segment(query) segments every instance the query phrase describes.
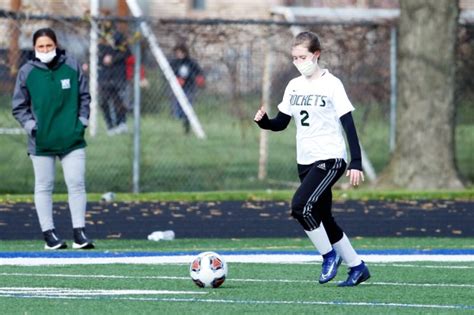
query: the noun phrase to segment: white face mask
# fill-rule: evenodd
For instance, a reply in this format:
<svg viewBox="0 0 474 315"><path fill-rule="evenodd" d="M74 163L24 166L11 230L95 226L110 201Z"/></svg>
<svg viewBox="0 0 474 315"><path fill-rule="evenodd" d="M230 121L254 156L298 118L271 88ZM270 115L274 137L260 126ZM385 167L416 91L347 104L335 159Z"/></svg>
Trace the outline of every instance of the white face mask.
<svg viewBox="0 0 474 315"><path fill-rule="evenodd" d="M35 55L41 62L46 64L52 61L56 55L56 50L54 49L46 53L43 53L35 50Z"/></svg>
<svg viewBox="0 0 474 315"><path fill-rule="evenodd" d="M315 73L317 66L317 59L313 63L312 58L310 59L306 59L306 60L302 62L297 64L298 63L293 62L296 67L300 73L304 76L310 77L311 76Z"/></svg>

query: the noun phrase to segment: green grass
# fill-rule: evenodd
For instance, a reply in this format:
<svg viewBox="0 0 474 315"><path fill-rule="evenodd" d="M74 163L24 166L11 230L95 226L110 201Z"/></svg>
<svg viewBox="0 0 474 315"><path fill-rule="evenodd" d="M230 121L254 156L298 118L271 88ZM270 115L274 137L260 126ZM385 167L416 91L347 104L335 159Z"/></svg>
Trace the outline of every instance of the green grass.
<svg viewBox="0 0 474 315"><path fill-rule="evenodd" d="M252 121L253 114L258 105L258 97L249 97L233 103L226 99L202 95L195 107L207 136L207 140L199 140L194 135L185 136L180 122L170 117L168 101L160 98L153 106L162 110L144 113L142 118L140 187L142 192L237 190L268 189L293 189L298 182L295 161L295 136L294 123L290 124L289 130L279 133L272 133L269 138L268 179L261 181L257 179L258 168L259 130ZM131 134L108 137L105 132L103 120L99 112L99 134L93 138L87 135L87 191L99 193L107 191L122 192L132 192L132 172L133 140ZM2 177L0 184L0 193L26 193L32 191L34 180L31 162L26 153L26 135L0 135L0 173ZM360 110L355 112L355 119L358 126L361 141L376 171L380 172L388 162L390 155L388 145L388 125L387 118L381 106L361 105ZM456 148L457 166L465 179L474 182L473 154L474 142L474 125L459 122L456 129ZM18 128L18 123L12 119L9 107L0 104L0 128ZM58 164L56 175L55 191L62 193L66 192L62 171ZM0 102L7 103L7 98L3 97ZM239 115L235 113L235 108L239 108ZM132 128L132 118L128 125ZM467 108L465 112L472 112Z"/></svg>
<svg viewBox="0 0 474 315"><path fill-rule="evenodd" d="M188 264L122 264L38 266L1 266L0 281L2 288L38 288L33 293L45 292L46 288L60 288L64 294L72 294L72 290L84 290L74 296L59 296L52 294L46 298L24 294L18 294L8 297L0 296L0 303L3 314L159 314L189 314L193 313L216 314L314 314L327 312L333 314L422 314L433 313L452 314L473 312L474 306L472 298L474 293L474 262L426 262L404 263L368 263L372 276L369 281L355 288L339 288L334 284L345 278L344 265L334 281L320 286L315 280L320 270L320 263L293 264L289 263L229 263L229 275L222 287L217 289L198 289L189 278ZM239 250L308 250L312 248L307 239L239 239L229 240L205 239L197 241L190 239L178 239L171 242L158 242L115 240L98 240L98 251L118 252L129 251L189 251L193 253L208 250L220 251ZM429 249L443 248L474 249L474 238L361 238L352 240L357 249L391 249L406 248ZM98 295L87 290L168 290L191 291L191 294L133 294ZM42 241L7 241L0 243L0 251L35 251L41 249Z"/></svg>
<svg viewBox="0 0 474 315"><path fill-rule="evenodd" d="M152 201L242 201L251 200L274 201L290 201L294 193L294 190L259 190L247 191L244 190L240 191L224 191L202 192L173 192L151 193L132 194L128 193L117 193L114 200L124 202L139 201L143 202ZM333 198L336 200L437 200L474 200L474 188L469 188L464 190L452 191L448 190L430 191L378 190L355 189L353 190L333 190ZM0 195L0 203L21 202L33 202L33 195L10 194ZM68 196L65 194L54 194L54 201L67 201ZM102 194L88 194L88 201L100 201Z"/></svg>

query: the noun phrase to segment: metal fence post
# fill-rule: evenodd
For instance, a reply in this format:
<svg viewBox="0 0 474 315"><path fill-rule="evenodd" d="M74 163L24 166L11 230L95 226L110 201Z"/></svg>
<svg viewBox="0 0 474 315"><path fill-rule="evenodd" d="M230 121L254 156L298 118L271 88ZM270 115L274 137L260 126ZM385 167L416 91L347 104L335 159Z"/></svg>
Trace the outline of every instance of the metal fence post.
<svg viewBox="0 0 474 315"><path fill-rule="evenodd" d="M141 57L140 36L136 36L136 40L133 47L133 53L135 58L134 71L134 102L133 111L134 117L133 140L133 193L140 193L140 148L141 150L140 141L140 95L140 83ZM137 34L140 32L139 27L138 21L135 25Z"/></svg>
<svg viewBox="0 0 474 315"><path fill-rule="evenodd" d="M98 126L98 120L97 122L98 111L97 106L98 108L98 34L99 30L97 24L97 20L96 20L99 15L99 0L91 0L90 4L91 16L90 42L89 53L89 62L90 64L89 69L90 73L89 78L89 83L91 99L90 110L89 132L92 137L96 137Z"/></svg>

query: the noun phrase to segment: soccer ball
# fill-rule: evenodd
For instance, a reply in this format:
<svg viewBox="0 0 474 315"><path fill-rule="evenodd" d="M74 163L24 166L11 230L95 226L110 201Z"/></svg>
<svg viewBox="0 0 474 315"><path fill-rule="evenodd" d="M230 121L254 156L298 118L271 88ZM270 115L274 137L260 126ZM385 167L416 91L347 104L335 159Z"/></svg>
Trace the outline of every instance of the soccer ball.
<svg viewBox="0 0 474 315"><path fill-rule="evenodd" d="M207 287L217 288L223 284L226 278L228 269L225 260L218 254L214 252L202 252L193 259L190 266L190 275L194 283L198 286L202 288Z"/></svg>

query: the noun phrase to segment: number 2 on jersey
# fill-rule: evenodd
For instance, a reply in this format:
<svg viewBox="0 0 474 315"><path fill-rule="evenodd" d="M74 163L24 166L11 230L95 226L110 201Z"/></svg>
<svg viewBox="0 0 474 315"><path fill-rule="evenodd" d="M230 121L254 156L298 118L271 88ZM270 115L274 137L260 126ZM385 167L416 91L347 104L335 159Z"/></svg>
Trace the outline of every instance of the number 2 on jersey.
<svg viewBox="0 0 474 315"><path fill-rule="evenodd" d="M309 126L309 122L307 122L308 118L309 118L309 114L306 110L302 110L301 112L300 110L300 115L302 116L300 121L302 126Z"/></svg>

